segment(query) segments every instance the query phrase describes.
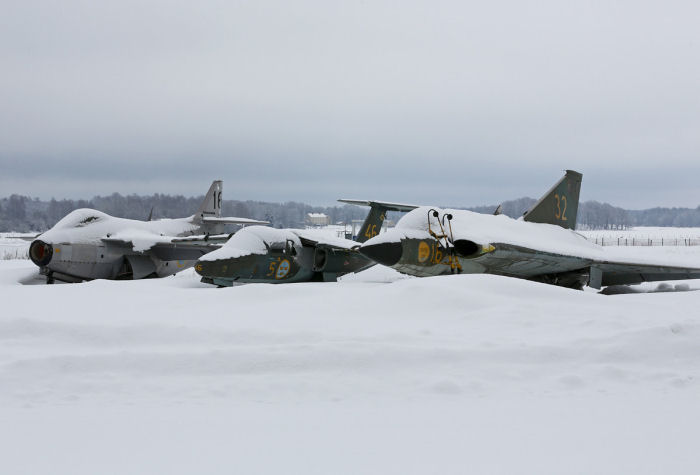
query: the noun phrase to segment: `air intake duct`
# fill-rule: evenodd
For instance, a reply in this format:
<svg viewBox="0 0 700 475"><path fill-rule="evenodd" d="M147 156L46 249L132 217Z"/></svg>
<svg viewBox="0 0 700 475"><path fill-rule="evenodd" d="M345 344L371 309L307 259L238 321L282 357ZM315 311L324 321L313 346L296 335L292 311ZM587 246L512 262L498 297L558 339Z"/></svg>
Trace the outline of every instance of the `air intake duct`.
<svg viewBox="0 0 700 475"><path fill-rule="evenodd" d="M466 258L474 258L493 251L495 250L494 246L490 245L482 245L470 240L463 239L459 239L454 241L454 247L459 257Z"/></svg>

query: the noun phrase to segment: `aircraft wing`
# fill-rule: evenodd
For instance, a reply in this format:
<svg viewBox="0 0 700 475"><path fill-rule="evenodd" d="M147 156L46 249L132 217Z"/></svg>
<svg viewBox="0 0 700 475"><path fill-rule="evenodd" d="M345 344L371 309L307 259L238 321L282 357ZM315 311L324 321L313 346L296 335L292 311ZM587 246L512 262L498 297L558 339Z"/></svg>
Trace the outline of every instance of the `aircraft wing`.
<svg viewBox="0 0 700 475"><path fill-rule="evenodd" d="M636 284L643 282L694 279L700 279L700 252L691 252L679 253L677 248L657 248L635 247L621 249L613 248L604 248L602 253L594 257L587 253L580 255L572 253L547 252L509 244L494 243L495 251L484 255L482 262L493 272L508 275L515 275L526 278L544 274L581 270L590 272L590 287L597 288L613 285ZM693 248L686 248L682 251L693 251Z"/></svg>
<svg viewBox="0 0 700 475"><path fill-rule="evenodd" d="M204 235L196 235L184 237L175 238L170 241L176 243L206 244L223 244L229 240L232 237L233 233L226 233L228 234Z"/></svg>
<svg viewBox="0 0 700 475"><path fill-rule="evenodd" d="M157 257L164 260L185 260L196 259L205 254L221 247L229 235L223 235L226 239L220 236L217 236L210 240L197 236L186 238L158 237L138 238L133 239L119 238L101 238L102 242L109 246L128 249L138 252L142 252L151 251Z"/></svg>
<svg viewBox="0 0 700 475"><path fill-rule="evenodd" d="M30 242L33 241L41 235L41 233L38 234L29 236L30 235L8 235L4 236L4 238L9 239L15 239L19 240L28 241Z"/></svg>
<svg viewBox="0 0 700 475"><path fill-rule="evenodd" d="M133 240L129 240L117 238L108 238L101 238L102 242L109 246L120 247L125 247L132 248L134 245L132 241Z"/></svg>
<svg viewBox="0 0 700 475"><path fill-rule="evenodd" d="M683 280L688 279L700 279L700 267L686 267L671 265L649 264L626 262L615 262L604 261L596 262L591 268L591 287L598 288L602 286L629 284L635 284L650 281Z"/></svg>
<svg viewBox="0 0 700 475"><path fill-rule="evenodd" d="M229 217L203 217L202 220L203 222L213 224L229 224L252 225L264 225L269 224L269 221L263 221L245 218Z"/></svg>
<svg viewBox="0 0 700 475"><path fill-rule="evenodd" d="M419 207L417 205L394 203L378 201L366 200L344 199L340 199L337 201L345 203L363 206L378 207L385 209L389 211L407 212Z"/></svg>
<svg viewBox="0 0 700 475"><path fill-rule="evenodd" d="M358 250L360 243L342 238L332 236L325 232L317 230L300 229L296 229L291 231L296 234L300 239L303 245L307 246L318 247L341 250Z"/></svg>
<svg viewBox="0 0 700 475"><path fill-rule="evenodd" d="M161 242L156 244L151 248L151 252L158 258L162 260L194 260L198 259L205 254L220 248L222 244L212 243L185 243L179 242L165 243Z"/></svg>
<svg viewBox="0 0 700 475"><path fill-rule="evenodd" d="M529 278L544 274L565 272L589 268L593 261L585 257L532 249L527 247L503 243L493 243L494 251L485 253L479 260L491 273Z"/></svg>

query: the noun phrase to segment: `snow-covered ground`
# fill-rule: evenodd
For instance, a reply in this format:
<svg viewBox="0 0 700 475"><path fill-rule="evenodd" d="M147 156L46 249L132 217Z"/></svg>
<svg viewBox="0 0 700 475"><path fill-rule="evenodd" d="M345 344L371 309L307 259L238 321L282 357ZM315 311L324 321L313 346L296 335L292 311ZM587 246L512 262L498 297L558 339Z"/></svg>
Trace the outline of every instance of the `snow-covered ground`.
<svg viewBox="0 0 700 475"><path fill-rule="evenodd" d="M0 233L0 260L17 259L28 259L28 252L30 241L14 238L18 236L35 236L37 233Z"/></svg>
<svg viewBox="0 0 700 475"><path fill-rule="evenodd" d="M401 473L555 473L697 473L700 462L700 291L605 296L494 276L479 275L409 278L379 266L336 283L254 284L218 289L200 284L191 269L165 279L138 281L97 281L81 284L37 285L36 269L28 260L0 261L0 473ZM687 288L700 290L700 281L691 281Z"/></svg>

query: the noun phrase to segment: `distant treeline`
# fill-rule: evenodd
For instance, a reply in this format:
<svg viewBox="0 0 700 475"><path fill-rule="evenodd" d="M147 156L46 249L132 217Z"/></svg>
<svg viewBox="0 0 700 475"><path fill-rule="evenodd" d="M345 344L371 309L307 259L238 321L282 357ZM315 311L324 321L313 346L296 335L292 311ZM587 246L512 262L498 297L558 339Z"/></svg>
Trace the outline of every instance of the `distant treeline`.
<svg viewBox="0 0 700 475"><path fill-rule="evenodd" d="M10 231L25 232L46 230L71 211L80 208L94 208L114 216L146 220L153 209L153 219L183 217L194 214L204 197L189 197L158 194L149 196L129 195L125 196L115 193L108 196L98 196L88 200L54 200L46 201L18 195L0 199L0 232ZM700 208L656 208L645 210L627 210L604 203L588 201L580 204L578 213L577 226L582 229L612 229L633 226L661 226L700 227ZM222 207L223 215L268 220L276 227L304 227L307 212L324 213L330 217L331 223L350 223L354 220L361 220L366 216L367 208L349 205L325 207L296 202L272 203L257 201L246 201L224 200ZM520 217L536 200L528 197L502 202L504 214L513 217ZM493 213L497 205L464 208L483 213ZM389 213L389 219L398 220L399 213Z"/></svg>
<svg viewBox="0 0 700 475"><path fill-rule="evenodd" d="M97 196L88 201L84 200L54 200L46 201L19 195L12 195L8 198L0 199L0 232L15 231L20 232L41 231L49 229L68 213L78 208L93 208L113 216L134 219L146 220L152 210L152 219L186 217L194 214L201 204L203 197L189 197L158 194L149 196L129 195L125 196L115 193L108 196ZM304 227L307 213L324 213L328 215L331 223L350 223L355 219L362 219L366 216L367 208L358 206L348 205L328 207L312 206L298 202L272 203L257 201L245 201L223 200L222 207L222 215L266 220L276 227Z"/></svg>
<svg viewBox="0 0 700 475"><path fill-rule="evenodd" d="M700 205L696 208L663 208L659 207L643 210L628 210L605 203L594 201L580 202L577 217L577 229L622 229L633 226L663 226L686 227L700 227ZM507 201L502 204L504 214L515 218L520 216L537 201L531 198L521 198L516 200ZM497 205L466 208L471 210L483 213L493 213Z"/></svg>

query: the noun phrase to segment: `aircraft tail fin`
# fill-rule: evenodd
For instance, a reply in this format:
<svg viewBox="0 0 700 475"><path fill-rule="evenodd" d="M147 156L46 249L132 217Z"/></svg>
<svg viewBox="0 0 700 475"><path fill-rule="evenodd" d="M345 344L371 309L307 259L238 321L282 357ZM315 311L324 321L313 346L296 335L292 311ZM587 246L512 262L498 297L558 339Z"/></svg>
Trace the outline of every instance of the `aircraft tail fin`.
<svg viewBox="0 0 700 475"><path fill-rule="evenodd" d="M339 202L365 206L369 206L370 210L357 235L357 242L362 243L375 236L379 233L383 224L387 211L395 211L404 212L411 211L419 206L412 205L393 203L374 201L360 200L340 199Z"/></svg>
<svg viewBox="0 0 700 475"><path fill-rule="evenodd" d="M223 182L220 180L214 180L212 183L199 209L195 215L195 219L212 218L217 218L221 217L222 196Z"/></svg>
<svg viewBox="0 0 700 475"><path fill-rule="evenodd" d="M566 170L565 176L561 179L536 203L529 210L524 213L523 217L524 221L558 225L566 229L575 229L578 209L580 189L582 180L582 174L572 170Z"/></svg>

